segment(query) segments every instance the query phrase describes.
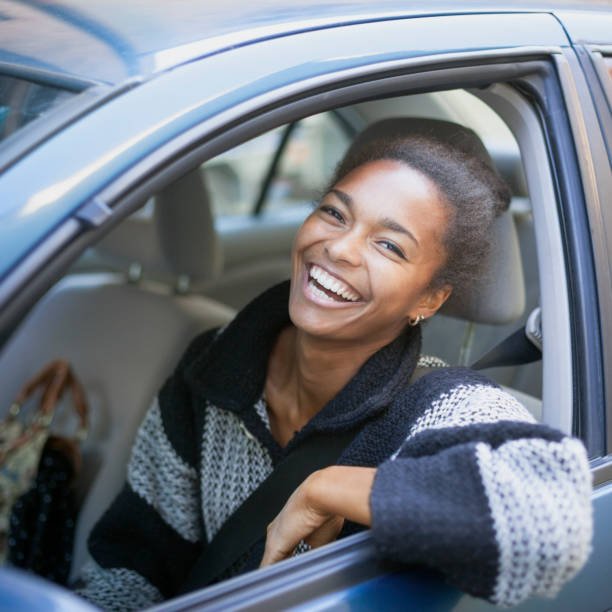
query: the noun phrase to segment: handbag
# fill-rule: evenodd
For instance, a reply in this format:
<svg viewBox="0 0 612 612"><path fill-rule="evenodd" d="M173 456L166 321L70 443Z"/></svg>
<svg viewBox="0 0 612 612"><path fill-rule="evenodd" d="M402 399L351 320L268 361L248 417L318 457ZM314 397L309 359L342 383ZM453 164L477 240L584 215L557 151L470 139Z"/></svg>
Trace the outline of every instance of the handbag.
<svg viewBox="0 0 612 612"><path fill-rule="evenodd" d="M25 384L10 407L8 415L0 424L0 563L9 562L13 565L32 570L61 584L67 580L70 567L76 510L76 501L73 484L81 466L80 444L88 432L88 409L83 388L66 360L58 359L49 363ZM77 429L73 437L51 435L51 425L61 398L70 389L73 409L78 419ZM22 415L22 408L38 391L40 395L39 406L28 421Z"/></svg>

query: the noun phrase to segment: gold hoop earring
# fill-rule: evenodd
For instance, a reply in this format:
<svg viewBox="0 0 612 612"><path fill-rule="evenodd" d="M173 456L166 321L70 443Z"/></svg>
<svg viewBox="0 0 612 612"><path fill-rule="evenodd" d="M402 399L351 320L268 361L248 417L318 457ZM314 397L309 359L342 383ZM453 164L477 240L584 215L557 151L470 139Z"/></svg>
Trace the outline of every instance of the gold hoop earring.
<svg viewBox="0 0 612 612"><path fill-rule="evenodd" d="M409 321L409 325L414 327L415 326L416 326L424 320L426 318L421 314L419 314L415 317L417 318L411 319Z"/></svg>

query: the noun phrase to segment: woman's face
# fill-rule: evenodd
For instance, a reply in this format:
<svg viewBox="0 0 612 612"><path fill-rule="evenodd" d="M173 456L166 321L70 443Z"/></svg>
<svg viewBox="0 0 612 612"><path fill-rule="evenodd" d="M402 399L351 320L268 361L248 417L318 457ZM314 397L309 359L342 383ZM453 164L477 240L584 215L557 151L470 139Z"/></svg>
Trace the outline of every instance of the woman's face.
<svg viewBox="0 0 612 612"><path fill-rule="evenodd" d="M432 291L429 287L434 276L446 260L442 240L448 221L447 209L440 199L435 185L425 176L401 162L381 160L362 165L351 172L336 184L304 222L295 239L292 255L292 277L289 308L292 321L299 329L316 336L339 340L381 343L389 342L399 335L409 321L421 314L425 317L431 316L450 294L449 286Z"/></svg>

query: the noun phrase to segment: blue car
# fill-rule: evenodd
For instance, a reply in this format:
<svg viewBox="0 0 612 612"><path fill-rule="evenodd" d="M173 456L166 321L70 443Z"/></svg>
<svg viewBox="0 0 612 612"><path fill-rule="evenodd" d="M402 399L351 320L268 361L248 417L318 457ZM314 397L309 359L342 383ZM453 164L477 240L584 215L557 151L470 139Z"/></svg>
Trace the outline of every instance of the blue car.
<svg viewBox="0 0 612 612"><path fill-rule="evenodd" d="M542 360L489 368L486 373L517 397L539 421L581 438L588 450L593 474L595 525L592 553L586 566L552 601L533 598L517 610L606 610L612 608L612 227L612 4L608 1L494 4L486 2L352 2L315 0L299 5L281 0L222 2L207 0L120 2L105 0L0 0L0 406L9 406L24 382L53 358L68 359L84 386L90 406L90 422L77 489L79 504L71 572L74 581L88 557L86 542L92 527L122 486L133 436L151 400L189 342L200 331L227 323L253 296L289 275L291 239L356 133L377 119L404 116L449 120L470 127L479 135L512 191L513 228L509 274L499 275L496 303L479 305L490 314L468 318L437 316L425 329L425 351L452 364L469 365L518 329L542 331ZM397 566L377 559L369 532L363 532L266 568L167 601L154 610L486 610L495 607L455 590L430 568ZM91 606L67 590L32 574L8 568L0 570L0 610L92 610ZM74 424L59 417L52 427L68 432Z"/></svg>

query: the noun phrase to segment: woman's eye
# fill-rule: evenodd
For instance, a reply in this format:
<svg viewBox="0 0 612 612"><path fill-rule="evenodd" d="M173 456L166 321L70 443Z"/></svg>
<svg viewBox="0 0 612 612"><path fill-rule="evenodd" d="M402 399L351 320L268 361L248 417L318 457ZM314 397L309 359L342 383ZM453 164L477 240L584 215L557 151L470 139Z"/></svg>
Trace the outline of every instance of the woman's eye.
<svg viewBox="0 0 612 612"><path fill-rule="evenodd" d="M381 245L386 249L403 259L407 259L403 252L398 246L391 242L387 241L380 241L379 244Z"/></svg>
<svg viewBox="0 0 612 612"><path fill-rule="evenodd" d="M320 208L321 211L330 216L341 222L344 222L344 218L340 212L336 209L333 207L325 205L322 205Z"/></svg>

